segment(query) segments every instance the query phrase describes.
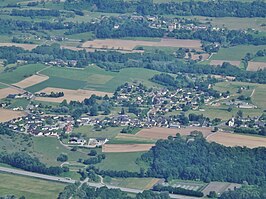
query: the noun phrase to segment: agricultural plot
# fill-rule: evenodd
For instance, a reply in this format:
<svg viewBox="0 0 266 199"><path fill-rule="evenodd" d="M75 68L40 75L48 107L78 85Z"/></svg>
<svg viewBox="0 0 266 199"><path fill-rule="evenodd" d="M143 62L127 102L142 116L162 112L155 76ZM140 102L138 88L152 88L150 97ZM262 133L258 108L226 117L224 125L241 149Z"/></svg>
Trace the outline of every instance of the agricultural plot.
<svg viewBox="0 0 266 199"><path fill-rule="evenodd" d="M27 177L15 175L12 174L0 173L1 182L0 185L0 190L1 196L6 195L14 195L18 198L22 196L25 196L25 198L36 199L38 199L57 198L58 194L62 191L66 185L65 184L47 181L34 178Z"/></svg>
<svg viewBox="0 0 266 199"><path fill-rule="evenodd" d="M7 109L4 109L0 108L0 122L6 122L11 120L17 118L21 117L26 116L26 113L22 111L15 111Z"/></svg>
<svg viewBox="0 0 266 199"><path fill-rule="evenodd" d="M163 139L167 139L169 135L170 136L176 136L177 132L178 133L183 136L184 135L188 135L193 131L201 131L205 137L212 133L210 127L190 127L177 129L165 128L153 127L155 128L145 129L144 129L137 133L136 136L139 137L149 139L156 139L154 140Z"/></svg>
<svg viewBox="0 0 266 199"><path fill-rule="evenodd" d="M153 144L105 144L103 147L102 152L109 153L115 153L120 152L124 153L131 152L138 152L147 151L153 147L155 145Z"/></svg>
<svg viewBox="0 0 266 199"><path fill-rule="evenodd" d="M246 54L247 53L253 53L259 51L257 50L262 50L266 48L266 45L261 45L257 46L251 45L240 45L236 46L227 48L221 48L218 52L218 53L213 55L211 58L211 60L220 60L237 61L241 61L241 60Z"/></svg>
<svg viewBox="0 0 266 199"><path fill-rule="evenodd" d="M55 67L49 68L41 72L43 74L49 76L49 79L43 82L27 88L30 92L36 92L46 88L47 87L52 87L68 89L76 90L79 89L84 89L101 91L106 92L114 92L117 87L127 82L131 82L135 81L140 82L148 86L158 86L158 85L148 80L159 72L147 69L137 68L129 68L123 69L118 72L114 72L106 71L94 65L90 65L90 66L84 69L79 69L63 68Z"/></svg>
<svg viewBox="0 0 266 199"><path fill-rule="evenodd" d="M251 148L262 147L266 147L266 138L264 137L250 136L238 134L234 134L230 133L218 132L220 133L211 134L213 135L208 136L207 140L210 142L216 142L223 145L228 146L232 146L230 147L237 146L245 146Z"/></svg>
<svg viewBox="0 0 266 199"><path fill-rule="evenodd" d="M241 63L241 61L235 61L221 60L211 60L210 63L211 65L215 65L216 66L221 65L226 62L232 64L230 65L238 66L239 67Z"/></svg>
<svg viewBox="0 0 266 199"><path fill-rule="evenodd" d="M38 92L50 93L52 92L56 93L59 92L63 92L65 96L56 98L50 97L36 97L36 100L40 101L44 101L58 103L62 102L63 100L67 100L68 102L73 101L80 101L80 102L84 101L84 99L88 98L92 95L94 94L98 96L106 96L104 95L112 96L112 93L96 91L79 89L77 90L64 89L60 88L54 88L48 87Z"/></svg>
<svg viewBox="0 0 266 199"><path fill-rule="evenodd" d="M9 88L4 88L0 89L0 99L4 99L5 98L10 94L19 94L24 92L18 90L14 88L8 87Z"/></svg>
<svg viewBox="0 0 266 199"><path fill-rule="evenodd" d="M107 49L122 50L131 51L137 46L141 46L162 47L183 47L188 48L201 49L201 44L200 40L188 40L168 39L161 39L159 42L155 41L128 40L114 39L109 39L101 40L95 39L97 40L89 41L83 43L82 47L85 48Z"/></svg>
<svg viewBox="0 0 266 199"><path fill-rule="evenodd" d="M247 70L249 71L253 71L262 70L266 68L266 62L257 62L252 61L248 62L248 65Z"/></svg>
<svg viewBox="0 0 266 199"><path fill-rule="evenodd" d="M33 44L26 44L12 43L0 43L0 46L13 46L20 47L26 50L31 50L37 47L37 45Z"/></svg>
<svg viewBox="0 0 266 199"><path fill-rule="evenodd" d="M21 81L14 84L12 85L22 88L26 88L42 82L47 80L48 79L50 78L48 76L38 75L33 75Z"/></svg>

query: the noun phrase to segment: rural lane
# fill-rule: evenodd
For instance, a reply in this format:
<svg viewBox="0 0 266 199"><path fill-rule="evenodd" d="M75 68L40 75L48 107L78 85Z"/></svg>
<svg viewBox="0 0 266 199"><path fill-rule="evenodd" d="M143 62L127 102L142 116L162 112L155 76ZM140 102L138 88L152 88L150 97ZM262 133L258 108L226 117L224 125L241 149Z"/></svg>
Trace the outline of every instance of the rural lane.
<svg viewBox="0 0 266 199"><path fill-rule="evenodd" d="M75 180L69 179L68 179L61 177L47 175L31 172L15 169L12 168L0 167L0 172L4 172L8 173L21 175L38 178L42 179L47 180L65 183L68 183L72 184L76 182ZM105 183L100 183L86 182L89 186L93 187L98 188L105 186L110 189L119 189L122 191L132 193L139 193L144 191L139 189L126 188L109 185L103 184ZM182 196L184 195L169 194L171 198L178 199L199 199L198 197Z"/></svg>

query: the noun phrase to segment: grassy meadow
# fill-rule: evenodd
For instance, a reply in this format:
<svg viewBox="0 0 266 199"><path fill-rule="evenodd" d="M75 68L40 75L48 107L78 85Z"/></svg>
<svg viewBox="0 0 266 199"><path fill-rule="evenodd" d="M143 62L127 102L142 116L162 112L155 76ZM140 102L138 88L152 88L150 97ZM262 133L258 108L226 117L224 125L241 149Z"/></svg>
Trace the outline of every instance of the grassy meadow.
<svg viewBox="0 0 266 199"><path fill-rule="evenodd" d="M18 198L22 196L29 199L38 199L57 198L58 194L62 191L66 185L66 184L54 182L27 177L12 174L0 173L0 177L1 181L0 186L0 194L1 196L8 195L14 195Z"/></svg>

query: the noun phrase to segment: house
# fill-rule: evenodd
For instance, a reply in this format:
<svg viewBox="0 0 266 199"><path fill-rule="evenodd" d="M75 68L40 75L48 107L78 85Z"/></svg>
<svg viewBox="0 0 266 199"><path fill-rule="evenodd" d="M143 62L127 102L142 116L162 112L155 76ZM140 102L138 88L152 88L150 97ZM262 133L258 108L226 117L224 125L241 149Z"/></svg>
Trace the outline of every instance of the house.
<svg viewBox="0 0 266 199"><path fill-rule="evenodd" d="M88 146L92 148L100 147L104 145L105 143L109 141L107 138L90 138L88 142Z"/></svg>
<svg viewBox="0 0 266 199"><path fill-rule="evenodd" d="M227 123L227 124L229 127L233 127L235 123L235 118L234 117L230 119Z"/></svg>

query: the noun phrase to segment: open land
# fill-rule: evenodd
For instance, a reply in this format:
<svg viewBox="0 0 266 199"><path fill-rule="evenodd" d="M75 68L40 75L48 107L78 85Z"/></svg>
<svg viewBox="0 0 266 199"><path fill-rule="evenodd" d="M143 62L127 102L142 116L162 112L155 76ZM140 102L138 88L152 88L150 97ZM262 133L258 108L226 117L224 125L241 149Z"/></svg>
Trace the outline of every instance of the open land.
<svg viewBox="0 0 266 199"><path fill-rule="evenodd" d="M73 101L80 101L80 102L84 101L84 99L88 98L92 95L94 94L98 96L106 96L104 95L112 96L112 93L96 91L79 89L77 90L64 89L60 88L56 88L48 87L38 92L50 93L52 92L56 93L59 92L63 92L65 96L56 98L50 97L37 97L36 100L41 101L53 102L58 103L62 102L63 100L67 100L68 102Z"/></svg>
<svg viewBox="0 0 266 199"><path fill-rule="evenodd" d="M147 151L155 144L105 144L103 147L102 151L107 153L120 152L138 152Z"/></svg>
<svg viewBox="0 0 266 199"><path fill-rule="evenodd" d="M251 136L236 134L220 132L218 133L216 133L209 136L207 140L211 142L213 141L226 146L245 146L250 148L261 147L259 146L266 147L266 138L262 137Z"/></svg>
<svg viewBox="0 0 266 199"><path fill-rule="evenodd" d="M1 182L0 185L0 191L1 195L14 195L18 198L22 196L23 196L27 197L25 198L38 199L57 198L58 194L62 191L66 185L65 184L53 182L27 177L15 175L12 174L0 173Z"/></svg>
<svg viewBox="0 0 266 199"><path fill-rule="evenodd" d="M256 71L262 69L262 70L266 68L266 62L257 62L251 61L247 63L249 64L248 65L247 70L250 71Z"/></svg>
<svg viewBox="0 0 266 199"><path fill-rule="evenodd" d="M153 127L155 128L145 129L142 130L135 135L138 137L152 139L167 139L168 136L176 136L177 132L178 133L181 135L188 135L193 131L200 131L202 132L204 137L205 137L212 133L210 127L190 127L177 129L165 128Z"/></svg>
<svg viewBox="0 0 266 199"><path fill-rule="evenodd" d="M239 184L234 183L220 182L211 182L203 189L202 193L203 192L205 196L209 194L211 192L209 191L214 191L218 194L220 194L224 192L224 191L233 190L234 190L235 186L236 188L240 188L242 186Z"/></svg>
<svg viewBox="0 0 266 199"><path fill-rule="evenodd" d="M21 117L26 116L26 113L21 111L16 111L5 109L0 108L0 122L6 122L11 120L17 118Z"/></svg>
<svg viewBox="0 0 266 199"><path fill-rule="evenodd" d="M33 44L27 44L13 43L0 43L0 46L13 46L20 47L26 50L31 50L37 47L37 45Z"/></svg>
<svg viewBox="0 0 266 199"><path fill-rule="evenodd" d="M26 88L42 82L47 80L48 79L50 78L48 76L40 75L33 75L21 81L14 84L12 85L14 85L21 88Z"/></svg>
<svg viewBox="0 0 266 199"><path fill-rule="evenodd" d="M18 90L14 88L8 87L9 88L4 88L0 89L0 99L6 98L9 94L19 94L24 92Z"/></svg>
<svg viewBox="0 0 266 199"><path fill-rule="evenodd" d="M84 43L83 43L82 47L89 48L103 48L110 49L127 50L131 51L137 46L150 46L171 47L184 47L188 48L201 49L201 42L198 40L188 40L168 39L161 39L159 42L155 41L146 41L134 40L136 41L130 40L110 39L100 40L96 39L98 40L88 41Z"/></svg>

